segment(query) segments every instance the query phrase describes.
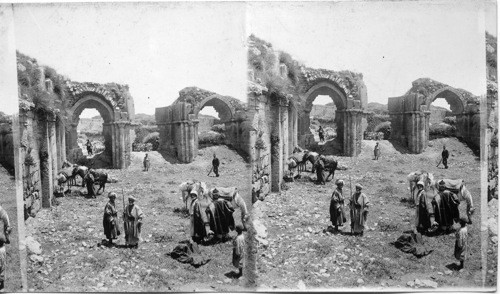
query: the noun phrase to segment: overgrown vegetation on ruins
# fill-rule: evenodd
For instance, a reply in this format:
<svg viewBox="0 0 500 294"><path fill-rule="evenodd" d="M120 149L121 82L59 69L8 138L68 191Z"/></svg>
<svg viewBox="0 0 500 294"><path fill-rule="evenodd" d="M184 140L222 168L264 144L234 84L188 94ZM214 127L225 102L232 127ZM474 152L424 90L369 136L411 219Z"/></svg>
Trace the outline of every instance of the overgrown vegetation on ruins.
<svg viewBox="0 0 500 294"><path fill-rule="evenodd" d="M249 67L254 70L255 80L268 89L267 96L272 99L278 99L285 98L289 94L293 94L297 89L300 78L300 64L290 56L292 55L285 52L275 52L272 47L272 44L256 37L253 34L249 36L249 41L253 46L252 50L249 50L248 59ZM286 66L287 74L286 78L281 76L279 67L280 63Z"/></svg>
<svg viewBox="0 0 500 294"><path fill-rule="evenodd" d="M37 60L21 53L17 51L17 70L19 90L20 109L26 111L32 110L39 114L45 115L47 114L54 115L63 122L67 114L66 111L67 98L68 94L66 84L67 78L57 73L53 68L47 66L39 67ZM53 86L53 92L48 92L45 83L51 83ZM45 76L45 80L41 79Z"/></svg>

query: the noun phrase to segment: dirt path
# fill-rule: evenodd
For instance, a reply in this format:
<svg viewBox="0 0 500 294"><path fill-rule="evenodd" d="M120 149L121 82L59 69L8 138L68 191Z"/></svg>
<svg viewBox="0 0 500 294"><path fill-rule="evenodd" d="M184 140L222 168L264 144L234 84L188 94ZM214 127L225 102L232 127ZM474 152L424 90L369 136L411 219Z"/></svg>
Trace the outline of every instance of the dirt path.
<svg viewBox="0 0 500 294"><path fill-rule="evenodd" d="M13 230L10 236L11 243L6 245L7 259L6 263L7 265L5 281L5 292L17 292L22 290L19 249L18 239L17 212L16 191L14 177L12 176L0 165L0 190L1 200L0 205L7 211Z"/></svg>
<svg viewBox="0 0 500 294"><path fill-rule="evenodd" d="M53 208L42 210L35 219L30 219L27 224L29 232L42 246L42 262L30 260L28 277L30 289L37 291L187 291L243 291L244 279L230 279L226 275L235 269L231 266L232 250L231 242L209 246L199 246L204 257L211 259L209 263L198 268L177 262L167 255L180 241L189 239L189 219L181 214L174 212L174 208L181 208L183 204L178 189L180 183L192 178L207 182L208 187L219 186L237 186L249 207L251 202L249 173L244 171L249 167L236 153L223 146L202 149L195 162L188 164L169 164L157 152L150 152L151 168L149 172L142 172L142 160L145 154L138 152L133 154L131 167L127 170L107 170L112 177L120 182L106 185L106 191L114 191L118 193L117 206L120 215L123 210L121 189L123 188L125 196L134 195L145 216L142 236L144 241L137 250L117 248L109 248L98 246L103 238L102 216L107 197L102 195L95 199L87 199L81 196L71 196L59 199L61 204ZM220 177L207 177L214 151L221 160ZM118 244L125 243L121 235ZM239 217L235 215L235 220L239 222Z"/></svg>
<svg viewBox="0 0 500 294"><path fill-rule="evenodd" d="M340 164L348 166L348 170L336 172L335 178L342 178L346 182L344 193L349 198L349 176L353 184L362 183L371 203L366 232L363 238L346 234L333 234L324 231L329 225L329 201L334 188L332 181L323 186L317 186L305 178L289 185L289 189L280 195L274 194L267 197L262 208L262 220L267 229L269 245L259 250L258 271L261 290L307 289L352 287L387 288L415 287L415 280L426 281L430 287L481 287L480 216L480 160L462 143L452 139L433 140L427 151L419 155L402 155L386 141L381 142L382 155L379 162L372 160L374 142L364 141L362 154L356 159L344 157L339 158ZM435 250L429 255L420 259L400 251L390 244L405 231L411 229L415 212L413 208L400 200L408 197L409 190L406 178L407 174L418 169L424 169L434 174L436 178L464 178L473 197L476 210L473 225L469 226L469 253L466 268L463 272L450 271L446 266L456 262L453 256L455 238L454 234L425 238L425 242ZM436 168L437 161L444 142L451 153L449 170ZM349 231L349 218L343 232Z"/></svg>

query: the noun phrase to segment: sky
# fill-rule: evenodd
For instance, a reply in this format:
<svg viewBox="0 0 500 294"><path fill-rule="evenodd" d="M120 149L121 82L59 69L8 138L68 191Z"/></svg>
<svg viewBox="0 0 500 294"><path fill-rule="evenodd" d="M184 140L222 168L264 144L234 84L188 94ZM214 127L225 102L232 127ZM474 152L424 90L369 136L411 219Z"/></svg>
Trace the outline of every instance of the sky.
<svg viewBox="0 0 500 294"><path fill-rule="evenodd" d="M430 2L418 1L351 1L346 2L281 2L277 3L261 2L132 3L88 3L16 4L9 18L9 5L0 6L0 87L0 111L11 112L17 111L17 87L11 85L15 78L14 48L37 59L39 63L50 66L74 81L113 82L128 84L135 103L135 112L154 114L155 108L170 105L177 97L180 90L189 86L195 86L243 100L246 100L246 78L247 74L246 37L252 33L272 43L275 49L286 51L307 66L339 70L346 69L363 73L368 92L368 102L388 103L386 98L403 95L411 86L411 82L420 77L429 77L452 86L465 89L476 95L485 94L484 30L497 35L495 2L465 1ZM93 117L98 112L86 111L82 116ZM485 3L490 5L485 12Z"/></svg>
<svg viewBox="0 0 500 294"><path fill-rule="evenodd" d="M252 34L271 43L274 49L286 51L294 58L309 67L361 72L368 91L368 102L388 103L386 98L400 96L410 89L414 80L424 77L428 77L454 87L466 89L476 95L485 94L485 45L484 40L485 20L495 19L496 15L485 17L484 5L469 1L451 2L398 1L382 2L359 2L273 3L257 2L248 4L248 35ZM496 24L490 26L496 36Z"/></svg>
<svg viewBox="0 0 500 294"><path fill-rule="evenodd" d="M246 93L245 3L239 3L126 3L88 4L19 4L14 6L14 14L17 50L37 59L40 64L47 65L74 81L103 83L114 82L128 85L134 101L136 113L154 114L156 108L170 105L178 96L179 91L186 87L194 86L246 101ZM86 111L88 117L98 113Z"/></svg>

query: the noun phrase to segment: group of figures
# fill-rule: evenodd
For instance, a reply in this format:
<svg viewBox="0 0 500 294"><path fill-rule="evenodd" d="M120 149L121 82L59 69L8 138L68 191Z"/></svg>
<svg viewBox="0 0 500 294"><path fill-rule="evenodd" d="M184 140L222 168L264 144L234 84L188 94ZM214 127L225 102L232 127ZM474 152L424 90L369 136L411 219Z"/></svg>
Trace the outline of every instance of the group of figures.
<svg viewBox="0 0 500 294"><path fill-rule="evenodd" d="M87 192L86 196L90 198L94 198L98 195L100 191L104 192L105 186L109 179L108 174L104 172L92 169L82 165L72 164L66 161L62 165L63 169L57 174L56 183L54 193L57 196L62 196L70 191L70 185L76 185L76 179L78 175L82 180L81 186L87 188ZM95 186L98 185L98 188Z"/></svg>
<svg viewBox="0 0 500 294"><path fill-rule="evenodd" d="M142 239L141 234L143 215L141 208L135 204L136 200L133 196L129 196L128 199L129 204L123 208L123 221L125 236L125 246L131 248L138 248L139 243ZM113 246L113 240L117 239L120 234L121 234L118 223L118 212L116 208L116 193L111 192L108 194L109 202L105 205L104 212L103 221L104 233L108 241L107 246Z"/></svg>
<svg viewBox="0 0 500 294"><path fill-rule="evenodd" d="M360 183L355 185L356 191L351 197L349 204L349 208L351 224L350 225L352 235L358 235L362 236L364 232L365 224L368 215L368 211L370 204L368 197L362 191L363 187ZM345 200L343 193L344 181L339 178L336 182L336 186L337 186L332 195L330 203L330 219L334 227L335 231L339 231L339 226L342 227L347 220L344 212Z"/></svg>
<svg viewBox="0 0 500 294"><path fill-rule="evenodd" d="M414 229L415 233L431 236L452 233L454 224L459 224L460 228L456 232L456 239L454 251L455 256L460 262L459 268L463 268L467 253L467 224L471 224L474 211L472 196L462 179L443 179L435 181L433 175L423 171L409 173L408 178L410 185L411 197L410 201L415 204L415 216ZM332 194L329 207L330 217L334 232L340 232L339 227L343 227L347 220L345 209L346 204L348 205L350 221L350 231L351 235L363 236L368 215L370 203L366 194L362 192L363 186L357 182L355 186L356 192L351 195L348 204L343 192L344 182L341 178L335 181L336 188ZM324 181L322 177L323 165L325 156L317 155L313 165L318 175L318 181ZM449 153L444 146L441 161L447 169ZM380 155L380 149L377 142L374 152L376 161ZM311 153L305 150L300 150L312 158Z"/></svg>
<svg viewBox="0 0 500 294"><path fill-rule="evenodd" d="M194 242L206 245L222 242L230 240L229 234L231 230L235 230L237 234L233 241L233 265L240 270L237 275L242 276L242 271L244 255L244 238L243 231L246 231L246 223L249 217L246 205L242 197L240 196L236 187L217 187L210 189L207 187L206 183L192 180L180 184L180 188L185 206L190 218L190 234L191 238ZM241 219L241 224L235 225L235 220L233 215L236 209L240 209Z"/></svg>
<svg viewBox="0 0 500 294"><path fill-rule="evenodd" d="M293 151L292 155L287 161L289 170L289 174L285 176L286 178L285 180L291 179L292 180L297 177L299 177L301 172L306 170L306 165L309 161L312 165L311 173L316 172L317 177L315 182L318 184L324 185L330 176L334 179L335 171L338 167L338 162L333 155L322 155L316 152L311 151L301 148L297 146ZM327 176L325 178L325 172L329 172Z"/></svg>

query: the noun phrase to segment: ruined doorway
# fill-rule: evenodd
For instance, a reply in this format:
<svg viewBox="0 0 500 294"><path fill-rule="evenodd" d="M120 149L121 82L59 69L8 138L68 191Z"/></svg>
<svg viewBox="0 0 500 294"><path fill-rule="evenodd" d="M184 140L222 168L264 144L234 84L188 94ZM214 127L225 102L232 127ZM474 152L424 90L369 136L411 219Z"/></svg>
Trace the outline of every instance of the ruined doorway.
<svg viewBox="0 0 500 294"><path fill-rule="evenodd" d="M306 94L304 111L301 119L302 133L302 140L305 144L305 148L327 155L344 155L345 151L344 146L345 135L344 132L346 100L345 94L333 83L327 81L316 84ZM318 128L320 124L324 124L323 128L329 132L325 132L325 142L319 142Z"/></svg>
<svg viewBox="0 0 500 294"><path fill-rule="evenodd" d="M89 94L81 98L74 106L71 113L71 127L66 137L68 152L76 163L82 164L99 168L109 167L113 166L112 159L113 156L112 151L113 140L112 135L112 123L114 119L114 112L110 105L101 97ZM86 144L88 138L93 146L93 150L92 154L88 154Z"/></svg>

